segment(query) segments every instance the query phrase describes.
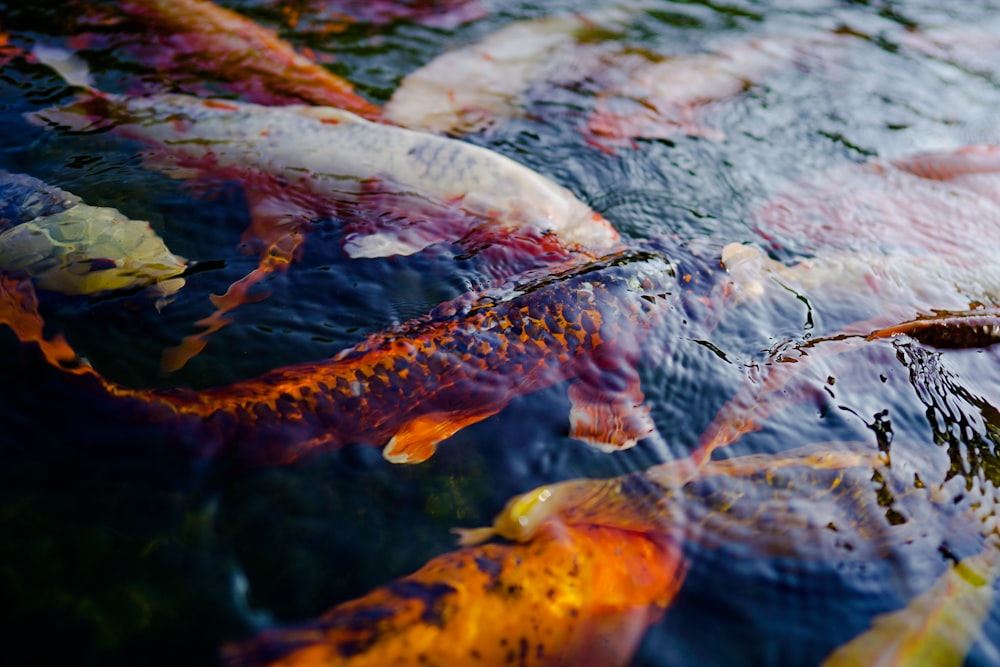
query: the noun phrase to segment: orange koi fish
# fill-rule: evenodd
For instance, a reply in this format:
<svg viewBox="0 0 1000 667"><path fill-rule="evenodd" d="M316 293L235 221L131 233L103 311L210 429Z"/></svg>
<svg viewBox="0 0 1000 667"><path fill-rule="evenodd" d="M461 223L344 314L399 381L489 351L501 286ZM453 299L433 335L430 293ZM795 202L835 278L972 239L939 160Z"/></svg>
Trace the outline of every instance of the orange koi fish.
<svg viewBox="0 0 1000 667"><path fill-rule="evenodd" d="M606 667L628 664L646 628L660 617L683 581L684 565L678 546L670 540L637 532L594 526L567 526L523 544L489 544L466 548L435 558L417 572L334 608L307 626L269 631L246 642L223 648L223 663L229 667L310 667L448 664L521 665L535 667L567 665Z"/></svg>
<svg viewBox="0 0 1000 667"><path fill-rule="evenodd" d="M625 251L517 286L473 294L442 304L429 314L373 336L327 360L284 366L247 381L195 391L186 389L152 390L131 389L108 381L92 370L82 372L127 410L144 413L167 429L173 424L209 449L217 445L243 461L264 465L286 463L314 451L333 449L352 443L380 446L388 461L414 464L430 458L438 444L463 428L501 412L512 399L569 380L570 435L607 451L630 447L653 432L654 427L639 384L635 361L644 353L661 359L685 317L671 315L680 298L676 265L655 253ZM37 343L40 326L30 327L19 324ZM64 350L59 346L48 356L62 359ZM19 320L31 319L24 308Z"/></svg>
<svg viewBox="0 0 1000 667"><path fill-rule="evenodd" d="M207 73L225 81L227 86L247 101L269 104L309 103L345 109L370 119L377 119L380 115L379 108L355 93L350 83L298 52L272 30L208 0L129 0L115 4L115 11L141 23L143 30L142 43L134 48L148 56L159 75L167 74L182 85L191 77L195 89Z"/></svg>
<svg viewBox="0 0 1000 667"><path fill-rule="evenodd" d="M486 664L565 665L625 665L646 627L671 603L683 581L686 567L679 546L690 541L711 549L727 544L744 546L748 556L864 562L924 560L923 547L933 552L953 534L977 534L979 520L944 507L939 513L928 513L938 497L930 488L910 487L890 475L874 446L842 443L807 446L772 455L752 455L694 465L688 460L670 461L643 471L608 479L578 479L546 485L512 499L489 528L460 531L465 548L435 558L419 571L334 608L315 621L298 627L266 631L246 642L224 648L224 662L231 667L353 666L389 664L454 664L478 660ZM919 523L892 521L884 512L873 476L876 471L891 490L897 511L928 519ZM968 590L946 600L948 615L955 616ZM510 542L481 544L497 535Z"/></svg>

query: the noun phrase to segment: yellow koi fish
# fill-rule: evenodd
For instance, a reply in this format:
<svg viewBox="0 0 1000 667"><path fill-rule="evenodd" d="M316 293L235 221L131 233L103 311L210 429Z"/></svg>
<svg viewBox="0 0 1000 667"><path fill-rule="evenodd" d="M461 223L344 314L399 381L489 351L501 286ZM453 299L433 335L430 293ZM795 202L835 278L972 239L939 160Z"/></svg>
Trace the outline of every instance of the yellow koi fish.
<svg viewBox="0 0 1000 667"><path fill-rule="evenodd" d="M170 252L148 222L129 219L114 208L89 206L76 196L28 176L0 171L0 269L10 275L30 277L38 288L73 295L95 294L107 291L154 286L159 297L166 297L178 290L185 282L180 276L187 268L186 261Z"/></svg>

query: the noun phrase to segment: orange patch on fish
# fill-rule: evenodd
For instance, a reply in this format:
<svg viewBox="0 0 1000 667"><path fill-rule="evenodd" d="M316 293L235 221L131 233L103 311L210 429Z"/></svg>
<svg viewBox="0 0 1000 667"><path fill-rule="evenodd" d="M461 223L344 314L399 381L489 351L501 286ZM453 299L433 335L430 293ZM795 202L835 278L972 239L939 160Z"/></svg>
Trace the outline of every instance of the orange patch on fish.
<svg viewBox="0 0 1000 667"><path fill-rule="evenodd" d="M255 666L287 667L452 664L516 664L532 667L563 665L624 665L631 658L646 628L657 619L673 599L683 579L684 566L680 549L669 540L636 532L584 525L545 532L526 544L490 544L466 548L437 557L415 573L338 606L304 627L268 631L245 643L227 646L223 652L223 663Z"/></svg>

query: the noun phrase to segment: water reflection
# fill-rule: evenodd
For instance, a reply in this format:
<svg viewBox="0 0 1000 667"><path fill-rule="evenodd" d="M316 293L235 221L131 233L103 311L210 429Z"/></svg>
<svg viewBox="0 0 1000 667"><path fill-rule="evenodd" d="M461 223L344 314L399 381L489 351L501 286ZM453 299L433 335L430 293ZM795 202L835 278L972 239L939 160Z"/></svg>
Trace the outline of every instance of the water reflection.
<svg viewBox="0 0 1000 667"><path fill-rule="evenodd" d="M392 231L430 196L427 178L390 193L406 198L388 217L364 215L387 192L370 188L337 209L229 172L191 182L191 164L152 171L148 137L135 144L113 132L59 132L26 123L24 115L74 100L74 92L25 51L36 43L74 49L112 96L180 89L228 96L199 112L231 112L242 101L279 101L195 40L173 41L165 23L148 33L133 3L86 5L3 5L3 42L1 168L31 175L150 224L171 250L204 266L160 313L138 294L35 294L27 276L5 273L0 357L8 379L2 391L3 521L17 539L0 551L17 635L71 638L74 658L107 663L215 663L217 646L272 628L245 657L250 662L351 644L348 657L362 654L359 635L320 640L372 615L424 604L425 616L401 632L448 627L446 588L459 583L511 625L477 628L496 655L546 663L613 635L620 640L602 658L639 664L816 664L891 648L884 627L957 663L996 664L1000 619L989 598L995 589L997 386L992 379L997 291L995 80L986 1L952 8L913 0L901 3L654 3L623 8L614 25L587 26L571 2L493 7L457 2L431 17L420 3L373 3L368 13L339 22L337 2L224 2L255 20L272 56L302 46L347 81L366 109L387 102L422 70L511 26L571 24L572 30L533 33L557 41L504 94L513 112L475 108L465 141L533 168L616 228L633 254L621 264L567 248L546 235L437 235L406 256L351 259L342 251L348 234ZM189 407L210 396L216 410L237 385L264 404L229 440L285 441L296 404L290 394L264 400L249 378L296 363L295 391L328 359L387 328L386 344L427 324L421 316L447 301L461 314L469 289L508 320L494 337L473 318L453 336L455 355L514 339L558 360L539 375L497 372L438 403L475 405L426 465L400 470L353 436L341 449L254 471L209 457L206 441L232 425L197 411L168 427L140 396ZM210 299L271 262L246 290L204 352L171 378L159 375L160 354L183 338L202 333ZM454 552L449 527L485 525L507 501L536 487L551 490L540 505L529 496L511 516L539 532ZM574 346L566 332L594 335L580 313L596 293L609 354L594 346L567 376L560 350ZM552 607L496 593L541 583L561 592ZM664 71L714 76L714 88L661 88ZM580 442L617 430L629 450L611 455ZM414 400L431 380L415 378L391 418L434 402ZM136 129L204 140L177 118ZM644 332L643 312L673 298L666 326ZM323 621L305 620L374 589L382 607L336 607ZM661 262L678 284L644 284L643 262ZM517 623L535 613L544 628L574 629L544 641ZM67 371L72 353L86 356L105 380ZM454 192L442 189L422 218L440 219ZM784 38L824 35L818 52L806 37L786 53ZM522 396L483 401L499 383ZM388 583L430 562L423 579ZM559 625L571 609L589 622ZM503 49L490 49L490 63L503 66ZM244 142L240 165L261 143ZM490 292L512 278L523 287ZM553 280L552 262L569 262ZM519 557L534 576L516 572Z"/></svg>

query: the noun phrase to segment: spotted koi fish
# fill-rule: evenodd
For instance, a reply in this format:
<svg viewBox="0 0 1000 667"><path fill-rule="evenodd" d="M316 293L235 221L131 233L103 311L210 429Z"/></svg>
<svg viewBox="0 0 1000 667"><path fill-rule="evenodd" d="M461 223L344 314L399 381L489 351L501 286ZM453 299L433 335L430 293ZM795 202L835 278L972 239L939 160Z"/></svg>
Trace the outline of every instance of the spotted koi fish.
<svg viewBox="0 0 1000 667"><path fill-rule="evenodd" d="M199 323L204 329L164 355L164 370L176 370L203 349L210 334L226 324L226 314L249 299L248 290L270 272L284 269L297 256L309 225L317 218L335 214L346 218L344 249L352 257L378 257L413 254L434 243L455 241L488 229L542 237L548 235L569 250L601 254L616 245L620 238L610 223L562 186L498 153L460 141L370 122L348 111L324 107L273 107L176 95L135 98L90 94L72 106L43 111L33 116L34 121L93 131L110 127L121 136L154 147L152 160L174 176L237 180L244 184L253 220L243 239L261 256L259 267L215 300L216 311ZM527 251L546 252L551 243L518 245ZM503 234L495 233L492 240L502 240Z"/></svg>
<svg viewBox="0 0 1000 667"><path fill-rule="evenodd" d="M469 295L441 305L427 315L377 334L327 360L280 367L251 380L200 390L138 390L116 385L86 367L80 372L129 410L147 414L150 420L194 434L209 449L214 443L246 462L269 465L289 462L309 453L359 443L382 447L385 458L396 463L417 463L430 458L439 443L460 430L502 411L512 399L569 380L570 435L607 451L631 447L655 429L640 387L635 362L644 354L655 360L665 354L685 318L672 314L682 293L697 282L678 277L679 266L656 253L624 251L510 288ZM19 306L22 321L31 309L22 296ZM24 329L38 343L39 326ZM64 358L62 347L49 357Z"/></svg>
<svg viewBox="0 0 1000 667"><path fill-rule="evenodd" d="M470 547L437 557L420 570L333 609L307 625L264 632L250 640L223 647L222 662L227 667L309 667L448 664L519 665L535 667L570 665L609 667L628 664L648 626L660 618L683 580L684 564L678 544L637 532L582 525L565 527L560 534L545 534L526 544L489 544Z"/></svg>
<svg viewBox="0 0 1000 667"><path fill-rule="evenodd" d="M802 447L777 454L744 456L694 465L689 459L664 463L643 471L608 479L581 479L549 484L512 499L490 528L461 531L464 548L435 558L417 572L333 608L313 622L296 627L272 629L224 649L224 663L231 667L277 667L449 664L478 659L487 664L562 665L566 664L627 665L644 631L674 599L686 576L682 545L695 543L705 550L729 545L750 557L887 564L909 572L903 563L921 561L957 535L984 550L963 560L964 572L949 567L929 592L918 596L907 610L904 640L889 641L884 630L849 644L827 664L869 664L875 656L902 660L921 647L940 655L963 657L989 609L991 586L1000 553L980 531L981 518L965 512L995 513L997 507L968 503L956 510L930 490L893 477L873 445L843 444ZM921 522L892 521L880 504L879 483L899 513L921 517ZM948 636L949 625L962 619L970 622L963 632ZM507 542L483 543L498 534Z"/></svg>

